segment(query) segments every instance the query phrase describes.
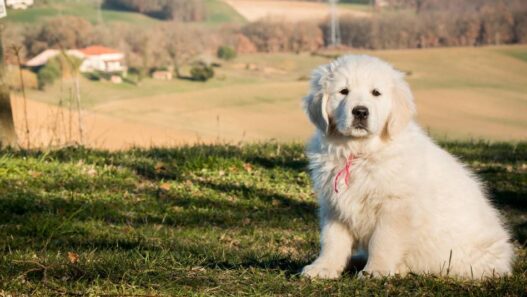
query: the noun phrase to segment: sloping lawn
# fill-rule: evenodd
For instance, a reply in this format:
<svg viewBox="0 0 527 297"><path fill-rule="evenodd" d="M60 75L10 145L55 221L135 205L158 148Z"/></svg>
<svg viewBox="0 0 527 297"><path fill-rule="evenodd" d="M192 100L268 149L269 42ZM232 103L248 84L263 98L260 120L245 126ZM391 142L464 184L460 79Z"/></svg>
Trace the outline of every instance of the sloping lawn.
<svg viewBox="0 0 527 297"><path fill-rule="evenodd" d="M8 9L7 21L22 24L33 24L42 22L50 18L61 16L75 16L83 18L92 23L97 23L102 20L107 23L121 22L146 27L162 23L162 20L156 19L140 13L108 9L103 8L99 14L97 2L84 0L80 1L62 0L54 0L52 1L38 1L38 5L32 6L25 10ZM247 21L229 5L220 0L205 0L204 3L207 15L206 19L202 22L195 22L194 24L199 25L216 26L222 24L242 24Z"/></svg>
<svg viewBox="0 0 527 297"><path fill-rule="evenodd" d="M0 152L0 295L54 296L103 296L282 295L286 296L367 295L389 296L398 295L439 296L519 296L527 294L527 144L444 143L443 146L466 161L488 185L493 201L507 218L516 242L518 255L513 276L482 281L458 281L445 277L416 276L358 280L350 270L338 281L310 281L297 276L300 269L315 258L318 250L317 206L311 190L302 146L269 144L239 146L201 146L167 149L135 150L113 153L76 148L69 148L47 152Z"/></svg>

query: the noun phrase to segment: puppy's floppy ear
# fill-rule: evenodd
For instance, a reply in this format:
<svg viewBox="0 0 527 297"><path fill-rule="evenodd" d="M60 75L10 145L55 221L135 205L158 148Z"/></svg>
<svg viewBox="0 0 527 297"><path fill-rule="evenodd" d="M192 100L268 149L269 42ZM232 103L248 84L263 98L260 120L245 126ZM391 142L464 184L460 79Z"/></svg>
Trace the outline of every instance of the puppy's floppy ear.
<svg viewBox="0 0 527 297"><path fill-rule="evenodd" d="M329 119L326 108L328 99L327 84L330 74L330 69L331 65L323 65L314 70L312 74L310 94L304 97L304 107L312 123L319 129L326 134L327 134L329 127Z"/></svg>
<svg viewBox="0 0 527 297"><path fill-rule="evenodd" d="M394 85L393 90L393 96L392 109L388 118L386 126L386 133L388 137L392 137L401 131L407 126L414 116L416 112L416 110L412 93L408 84L404 79L404 73L399 73Z"/></svg>

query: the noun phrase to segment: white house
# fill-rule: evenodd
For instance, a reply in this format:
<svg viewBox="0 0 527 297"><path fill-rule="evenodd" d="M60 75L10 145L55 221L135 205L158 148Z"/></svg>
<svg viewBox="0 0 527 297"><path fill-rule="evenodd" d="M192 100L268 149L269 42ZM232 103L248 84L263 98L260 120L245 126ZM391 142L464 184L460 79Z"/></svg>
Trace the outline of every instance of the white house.
<svg viewBox="0 0 527 297"><path fill-rule="evenodd" d="M15 9L27 9L27 7L31 6L34 4L34 0L6 0L6 6Z"/></svg>
<svg viewBox="0 0 527 297"><path fill-rule="evenodd" d="M84 60L80 67L80 71L83 72L101 71L102 72L126 72L127 68L125 64L125 54L117 50L101 46L91 46L86 48L78 50L84 56Z"/></svg>
<svg viewBox="0 0 527 297"><path fill-rule="evenodd" d="M91 46L83 49L75 49L67 50L66 54L76 57L83 60L79 69L81 73L88 72L99 71L109 73L115 73L113 72L121 73L126 72L127 68L125 64L125 54L117 50L100 46ZM52 49L48 49L26 62L24 66L34 68L43 66L51 59L60 54L60 50Z"/></svg>

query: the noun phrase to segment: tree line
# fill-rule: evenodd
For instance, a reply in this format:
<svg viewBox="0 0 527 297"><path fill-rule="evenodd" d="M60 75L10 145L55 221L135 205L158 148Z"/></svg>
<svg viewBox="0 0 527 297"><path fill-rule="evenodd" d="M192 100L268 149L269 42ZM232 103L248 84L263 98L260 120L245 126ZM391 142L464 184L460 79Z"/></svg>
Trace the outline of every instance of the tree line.
<svg viewBox="0 0 527 297"><path fill-rule="evenodd" d="M11 64L16 62L9 48L13 44L21 45L26 60L49 48L80 48L95 44L99 44L118 49L126 53L128 65L133 68L144 69L171 66L177 71L184 65L189 63L205 51L214 55L221 46L228 46L241 53L260 52L311 52L319 50L328 44L330 30L328 21L318 22L307 21L294 23L282 20L269 18L239 26L228 25L217 28L190 25L183 22L171 21L145 28L133 24L117 23L95 25L81 18L70 16L50 18L44 23L27 26L8 24L3 33L6 57ZM358 48L379 49L402 48L420 48L444 46L470 46L519 43L527 43L527 1L519 0L473 0L469 1L453 0L392 0L410 3L400 9L389 9L376 13L370 17L342 17L340 21L341 40L343 45ZM148 1L135 1L140 4L151 3L136 9L147 10L157 6ZM417 14L417 2L421 3Z"/></svg>
<svg viewBox="0 0 527 297"><path fill-rule="evenodd" d="M186 22L187 21L203 21L206 17L206 10L202 0L147 0L149 1L141 0L104 0L103 4L104 8L109 9L123 10L132 11L147 15L156 18L166 20L174 20Z"/></svg>
<svg viewBox="0 0 527 297"><path fill-rule="evenodd" d="M343 17L340 22L341 38L343 45L360 48L377 49L412 48L440 47L449 46L471 46L527 43L527 1L519 0L472 0L468 1L456 0L394 0L395 5L404 9L376 13L370 18L361 18ZM330 28L328 24L322 24L322 29L328 36Z"/></svg>

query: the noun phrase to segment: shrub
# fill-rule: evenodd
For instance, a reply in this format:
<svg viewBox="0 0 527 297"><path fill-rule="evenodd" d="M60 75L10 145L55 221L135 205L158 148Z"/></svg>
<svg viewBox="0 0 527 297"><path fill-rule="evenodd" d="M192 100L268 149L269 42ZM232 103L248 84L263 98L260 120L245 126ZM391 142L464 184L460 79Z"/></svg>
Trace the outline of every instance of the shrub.
<svg viewBox="0 0 527 297"><path fill-rule="evenodd" d="M201 62L201 61L194 64L191 69L190 72L192 80L205 82L206 81L214 76L214 71L212 67L204 62Z"/></svg>
<svg viewBox="0 0 527 297"><path fill-rule="evenodd" d="M235 58L237 54L234 48L227 46L221 46L220 48L219 46L217 53L217 57L224 60L231 60Z"/></svg>
<svg viewBox="0 0 527 297"><path fill-rule="evenodd" d="M101 75L97 72L94 71L94 72L85 73L84 76L88 79L94 81L100 81L101 79Z"/></svg>
<svg viewBox="0 0 527 297"><path fill-rule="evenodd" d="M38 84L38 88L39 90L43 90L48 86L53 84L56 78L56 77L52 70L48 68L44 67L38 72L37 76Z"/></svg>
<svg viewBox="0 0 527 297"><path fill-rule="evenodd" d="M38 85L38 89L43 90L44 90L46 86L52 85L56 79L60 77L61 73L58 63L57 62L56 64L54 60L52 60L39 70L37 74Z"/></svg>
<svg viewBox="0 0 527 297"><path fill-rule="evenodd" d="M20 78L20 73L18 67L13 67L5 71L5 81L12 90L21 91L22 88ZM38 88L37 74L27 69L22 69L24 84L25 87L34 89Z"/></svg>

